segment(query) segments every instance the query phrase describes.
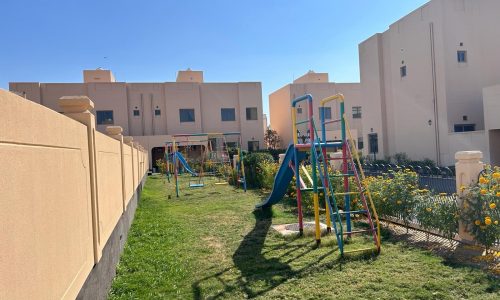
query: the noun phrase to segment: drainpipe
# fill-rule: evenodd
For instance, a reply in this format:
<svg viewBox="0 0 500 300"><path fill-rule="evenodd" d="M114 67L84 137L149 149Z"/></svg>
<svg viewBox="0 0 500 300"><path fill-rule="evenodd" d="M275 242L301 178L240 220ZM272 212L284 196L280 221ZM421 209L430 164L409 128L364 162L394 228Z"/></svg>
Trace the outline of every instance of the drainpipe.
<svg viewBox="0 0 500 300"><path fill-rule="evenodd" d="M429 25L430 27L430 36L431 56L432 76L433 98L434 120L435 140L436 162L439 167L441 164L440 146L439 125L439 117L437 93L437 87L436 64L435 52L434 37L434 25L432 21Z"/></svg>

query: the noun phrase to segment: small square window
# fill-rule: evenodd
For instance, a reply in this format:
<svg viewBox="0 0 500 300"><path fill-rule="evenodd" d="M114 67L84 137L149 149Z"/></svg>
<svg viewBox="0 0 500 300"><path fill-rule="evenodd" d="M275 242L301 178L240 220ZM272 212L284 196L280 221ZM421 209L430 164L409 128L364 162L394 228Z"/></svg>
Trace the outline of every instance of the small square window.
<svg viewBox="0 0 500 300"><path fill-rule="evenodd" d="M233 108L221 108L221 120L224 121L235 121L235 109Z"/></svg>
<svg viewBox="0 0 500 300"><path fill-rule="evenodd" d="M462 121L468 121L468 116L467 115L463 115L462 119L464 120Z"/></svg>
<svg viewBox="0 0 500 300"><path fill-rule="evenodd" d="M155 116L161 116L161 110L159 109L155 109L154 114L155 112Z"/></svg>
<svg viewBox="0 0 500 300"><path fill-rule="evenodd" d="M249 120L258 120L257 109L256 107L249 107L247 108L246 109L246 119Z"/></svg>
<svg viewBox="0 0 500 300"><path fill-rule="evenodd" d="M353 119L357 119L361 118L361 106L353 106L352 109L353 115Z"/></svg>
<svg viewBox="0 0 500 300"><path fill-rule="evenodd" d="M324 110L324 119L327 120L331 120L332 118L331 107L320 107L319 110L319 114L321 119L322 113Z"/></svg>
<svg viewBox="0 0 500 300"><path fill-rule="evenodd" d="M467 51L462 50L458 50L460 51L457 51L457 61L460 63L466 63L467 61Z"/></svg>
<svg viewBox="0 0 500 300"><path fill-rule="evenodd" d="M138 109L134 109L133 112L133 116L138 117L136 116L140 116L140 111Z"/></svg>
<svg viewBox="0 0 500 300"><path fill-rule="evenodd" d="M186 122L195 122L195 113L194 109L179 109L179 113L180 121L181 123Z"/></svg>
<svg viewBox="0 0 500 300"><path fill-rule="evenodd" d="M297 109L297 114L302 114L302 109L303 108L299 107Z"/></svg>
<svg viewBox="0 0 500 300"><path fill-rule="evenodd" d="M403 78L407 76L407 68L406 66L402 66L400 69L400 74L401 78Z"/></svg>
<svg viewBox="0 0 500 300"><path fill-rule="evenodd" d="M97 124L100 125L112 125L114 124L113 115L113 111L111 110L107 110L103 111L96 111L97 120Z"/></svg>

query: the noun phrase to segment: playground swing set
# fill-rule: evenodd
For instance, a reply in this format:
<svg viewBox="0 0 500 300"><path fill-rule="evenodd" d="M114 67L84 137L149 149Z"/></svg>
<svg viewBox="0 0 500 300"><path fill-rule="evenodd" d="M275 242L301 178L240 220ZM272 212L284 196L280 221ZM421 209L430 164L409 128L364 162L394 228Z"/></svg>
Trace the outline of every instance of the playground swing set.
<svg viewBox="0 0 500 300"><path fill-rule="evenodd" d="M238 132L229 132L227 133L208 133L186 134L172 135L172 142L167 142L165 149L165 158L167 166L167 177L169 181L172 174L174 180L176 192L176 196L179 197L179 177L184 171L190 174L189 188L200 188L205 186L204 176L210 176L215 177L219 180L213 184L218 185L228 184L231 177L235 175L236 185L242 187L246 193L246 182L243 159L243 153L241 150L241 134ZM232 164L229 153L227 138L236 137L236 141L231 143L237 151L234 159L234 164ZM194 155L192 150L198 145L201 149L196 158L189 158ZM183 151L179 148L183 147Z"/></svg>
<svg viewBox="0 0 500 300"><path fill-rule="evenodd" d="M293 99L291 113L292 119L293 141L288 147L275 178L273 188L268 198L263 202L257 205L256 208L267 208L277 203L284 197L289 182L295 177L299 232L302 236L304 228L302 208L302 201L303 193L313 192L315 235L316 243L320 245L321 235L319 201L319 192L324 191L327 233L331 233L335 235L341 256L347 253L358 252L380 252L380 223L368 187L363 184L365 177L345 113L343 94L336 94L320 101L320 115L321 135L319 137L313 116L313 97L309 94ZM365 234L373 238L374 247L346 251L345 246L346 242L354 235ZM341 141L328 141L326 135L326 125L340 122L341 136ZM325 105L335 100L339 105L340 118L326 121ZM304 101L308 104L308 117L304 120L297 120L297 106ZM300 143L297 126L306 124L308 136L301 136ZM342 181L342 190L336 190L332 180L336 177L340 177ZM304 165L308 153L312 176L310 175ZM330 163L336 160L340 161L340 170L334 170ZM366 223L364 228L355 229L353 219L357 216L357 224ZM341 157L337 156L330 157L330 153L334 153L341 148ZM339 209L337 201L343 197L343 210ZM311 187L307 187L301 174L305 176ZM354 183L353 192L350 188L350 176ZM360 208L351 209L356 205L360 206Z"/></svg>

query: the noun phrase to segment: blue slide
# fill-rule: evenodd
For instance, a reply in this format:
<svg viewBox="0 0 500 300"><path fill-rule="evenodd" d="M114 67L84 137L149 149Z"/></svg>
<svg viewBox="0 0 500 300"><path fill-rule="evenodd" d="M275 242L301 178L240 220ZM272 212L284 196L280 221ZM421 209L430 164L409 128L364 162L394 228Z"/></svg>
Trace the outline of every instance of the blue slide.
<svg viewBox="0 0 500 300"><path fill-rule="evenodd" d="M190 174L194 176L198 176L198 174L193 170L191 168L185 159L182 155L181 153L177 152L176 151L176 155L179 160L183 166L186 171L190 173Z"/></svg>
<svg viewBox="0 0 500 300"><path fill-rule="evenodd" d="M275 177L272 191L268 198L263 202L256 205L256 208L264 208L269 207L279 202L284 196L287 190L289 184L292 179L294 174L293 170L289 166L290 162L294 163L295 150L294 145L290 144L287 149L284 159ZM299 157L298 158L299 164L306 156L305 152L298 152Z"/></svg>

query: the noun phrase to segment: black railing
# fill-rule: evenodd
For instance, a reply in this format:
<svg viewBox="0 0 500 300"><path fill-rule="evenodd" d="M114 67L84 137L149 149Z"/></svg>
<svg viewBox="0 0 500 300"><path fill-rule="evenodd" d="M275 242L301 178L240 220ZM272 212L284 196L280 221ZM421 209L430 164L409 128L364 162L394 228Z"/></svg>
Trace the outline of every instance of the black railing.
<svg viewBox="0 0 500 300"><path fill-rule="evenodd" d="M454 171L447 167L414 166L410 165L382 164L364 164L363 166L366 176L382 176L392 178L395 171L396 172L406 170L410 170L416 172L419 178L419 188L431 190L436 193L445 193L449 195L456 193L456 179Z"/></svg>

